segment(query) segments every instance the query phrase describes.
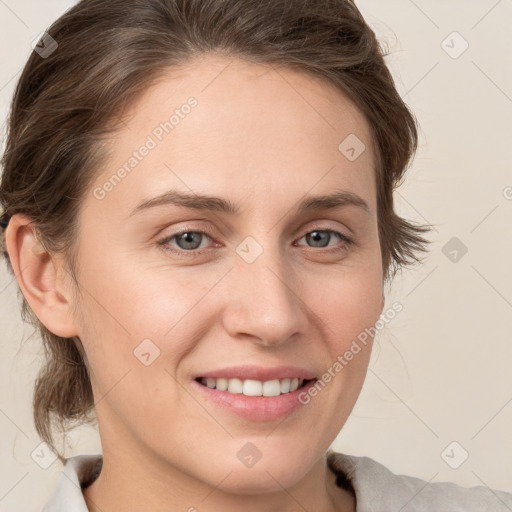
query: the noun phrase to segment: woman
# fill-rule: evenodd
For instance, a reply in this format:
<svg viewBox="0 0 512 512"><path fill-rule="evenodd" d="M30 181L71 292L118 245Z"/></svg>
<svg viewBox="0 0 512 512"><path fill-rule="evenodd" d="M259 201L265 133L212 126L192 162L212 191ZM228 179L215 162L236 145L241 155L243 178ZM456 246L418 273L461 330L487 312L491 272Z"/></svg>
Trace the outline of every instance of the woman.
<svg viewBox="0 0 512 512"><path fill-rule="evenodd" d="M1 187L7 260L23 295L23 312L38 326L47 350L47 361L35 385L34 418L40 437L56 451L51 421L57 420L62 428L97 419L103 452L66 458L62 478L44 511L182 510L317 511L498 510L503 504L512 508L512 494L397 476L372 459L335 453L329 447L349 416L364 382L376 323L384 312L383 288L400 267L420 260L419 253L426 250L428 226L416 226L394 213L392 193L405 172L417 144L416 122L397 92L374 35L353 3L347 0L266 2L250 0L83 0L49 28L24 69L13 99Z"/></svg>

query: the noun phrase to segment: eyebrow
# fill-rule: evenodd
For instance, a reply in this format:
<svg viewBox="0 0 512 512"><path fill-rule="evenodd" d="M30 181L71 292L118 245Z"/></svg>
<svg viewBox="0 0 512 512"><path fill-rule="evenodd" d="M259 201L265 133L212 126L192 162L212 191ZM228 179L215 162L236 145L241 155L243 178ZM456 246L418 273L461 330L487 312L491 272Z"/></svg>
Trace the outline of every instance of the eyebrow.
<svg viewBox="0 0 512 512"><path fill-rule="evenodd" d="M180 192L174 190L170 190L156 197L144 201L135 207L130 214L130 217L139 212L155 207L169 204L197 210L213 211L235 215L240 212L240 207L236 204L227 199L208 195ZM296 209L297 214L311 211L329 209L333 209L346 206L356 206L370 215L371 211L366 201L356 194L349 191L340 191L332 194L316 196L308 196L301 201Z"/></svg>

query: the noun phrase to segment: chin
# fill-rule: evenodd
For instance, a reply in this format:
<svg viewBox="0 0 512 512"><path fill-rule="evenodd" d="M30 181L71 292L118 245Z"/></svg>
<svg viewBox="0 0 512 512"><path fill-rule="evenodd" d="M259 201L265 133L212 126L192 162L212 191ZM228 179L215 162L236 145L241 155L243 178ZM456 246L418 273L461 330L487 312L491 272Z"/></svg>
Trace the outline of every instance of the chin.
<svg viewBox="0 0 512 512"><path fill-rule="evenodd" d="M268 468L263 466L258 469L254 468L245 470L235 469L218 488L225 492L234 494L247 495L257 495L278 492L282 492L283 488L287 489L298 483L303 474L297 476L297 472L287 467L278 468L272 467Z"/></svg>
<svg viewBox="0 0 512 512"><path fill-rule="evenodd" d="M219 454L218 459L219 463L212 464L216 469L215 476L221 481L220 475L229 475L218 487L225 492L248 495L279 492L296 484L304 477L308 470L304 463L307 456L301 457L297 450L293 450L291 458L289 450L271 450L269 446L266 450L270 452L271 456L262 455L258 460L243 462L243 451L240 457L242 461L237 458L233 463L227 463L225 455ZM213 485L218 485L218 479Z"/></svg>

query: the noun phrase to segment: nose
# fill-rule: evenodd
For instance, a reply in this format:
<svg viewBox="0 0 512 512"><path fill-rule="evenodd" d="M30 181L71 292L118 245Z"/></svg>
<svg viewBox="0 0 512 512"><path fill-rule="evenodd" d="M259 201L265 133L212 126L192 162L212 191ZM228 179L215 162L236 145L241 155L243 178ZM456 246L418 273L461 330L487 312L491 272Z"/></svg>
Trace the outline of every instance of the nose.
<svg viewBox="0 0 512 512"><path fill-rule="evenodd" d="M301 291L296 272L278 256L279 249L272 253L265 251L255 262L247 263L240 258L235 263L235 268L230 272L226 292L228 296L222 316L225 330L234 338L239 339L245 337L256 343L267 346L279 345L285 343L296 335L305 331L307 318L305 301L300 296Z"/></svg>

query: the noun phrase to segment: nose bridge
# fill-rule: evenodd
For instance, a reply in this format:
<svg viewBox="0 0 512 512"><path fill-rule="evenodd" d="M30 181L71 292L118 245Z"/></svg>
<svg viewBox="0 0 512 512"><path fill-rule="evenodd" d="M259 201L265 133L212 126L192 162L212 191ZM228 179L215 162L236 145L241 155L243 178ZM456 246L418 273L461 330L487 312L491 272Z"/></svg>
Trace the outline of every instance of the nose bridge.
<svg viewBox="0 0 512 512"><path fill-rule="evenodd" d="M235 259L235 268L232 273L232 279L236 279L236 290L230 297L225 319L227 330L234 336L245 334L257 338L262 344L276 344L284 342L294 334L302 329L303 311L296 291L297 285L293 276L293 271L283 257L277 241L269 235L264 247L255 240L248 236L237 248L238 255ZM271 244L268 239L274 239Z"/></svg>

